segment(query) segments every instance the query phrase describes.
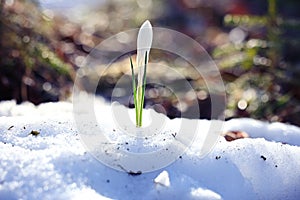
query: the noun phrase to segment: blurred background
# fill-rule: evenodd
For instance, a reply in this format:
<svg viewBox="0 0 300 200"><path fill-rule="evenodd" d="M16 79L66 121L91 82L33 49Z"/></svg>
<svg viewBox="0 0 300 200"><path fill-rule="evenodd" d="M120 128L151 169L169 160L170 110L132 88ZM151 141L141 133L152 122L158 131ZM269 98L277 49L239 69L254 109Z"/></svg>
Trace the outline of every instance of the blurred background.
<svg viewBox="0 0 300 200"><path fill-rule="evenodd" d="M300 15L300 0L221 0L172 0L168 1L156 0L76 0L72 1L62 0L1 0L0 11L0 100L6 100L15 99L18 103L29 101L35 104L70 99L76 71L80 68L85 58L94 47L105 39L121 31L139 27L146 19L150 20L153 26L166 27L187 34L202 45L218 65L226 88L227 105L224 115L226 119L237 117L250 117L261 120L286 122L300 126ZM151 85L147 86L146 99L146 106L161 104L170 118L177 117L189 110L196 101L199 105L201 114L200 118L210 118L210 97L215 94L209 94L206 87L201 78L193 76L193 72L187 67L186 63L163 56L169 65L177 67L191 84L195 86L196 96L191 95L190 91L183 91L181 95L186 103L179 105L173 94L160 87ZM116 67L101 78L97 93L110 101L113 88L119 78L124 74L122 66L130 67L128 61L119 60L115 65L121 67ZM154 51L150 60L163 55ZM155 76L164 76L157 70ZM92 74L86 77L93 80Z"/></svg>

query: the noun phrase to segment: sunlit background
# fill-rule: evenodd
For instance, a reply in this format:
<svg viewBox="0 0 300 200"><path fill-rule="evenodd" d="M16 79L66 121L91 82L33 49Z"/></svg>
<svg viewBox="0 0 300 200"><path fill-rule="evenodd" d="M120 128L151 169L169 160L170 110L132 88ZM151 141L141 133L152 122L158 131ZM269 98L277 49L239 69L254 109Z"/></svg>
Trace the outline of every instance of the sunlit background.
<svg viewBox="0 0 300 200"><path fill-rule="evenodd" d="M224 114L226 118L239 117L249 117L271 121L281 121L300 125L300 55L300 37L300 2L296 0L221 0L173 0L169 1L149 0L76 0L72 1L64 0L1 0L0 21L1 48L0 53L0 100L16 99L18 103L30 101L36 104L44 102L64 100L70 99L76 71L81 67L85 58L94 47L105 39L121 31L139 27L146 18L150 20L153 26L166 27L187 34L202 45L216 62L219 68L226 87L227 106ZM154 51L150 58L154 60L160 57L171 66L176 67L195 88L196 95L189 91L181 91L185 103L180 105L171 93L161 87L147 86L146 97L146 106L158 103L162 105L170 117L178 117L181 113L188 112L192 102L196 100L199 104L201 114L200 118L210 118L210 96L218 94L209 94L204 82L201 78L193 76L193 72L185 61ZM100 81L97 94L109 100L116 81L129 69L129 61L119 60L115 65ZM149 78L164 76L167 72L155 70L155 74L150 72ZM93 81L99 73L84 74L89 80ZM167 76L170 81L179 81Z"/></svg>

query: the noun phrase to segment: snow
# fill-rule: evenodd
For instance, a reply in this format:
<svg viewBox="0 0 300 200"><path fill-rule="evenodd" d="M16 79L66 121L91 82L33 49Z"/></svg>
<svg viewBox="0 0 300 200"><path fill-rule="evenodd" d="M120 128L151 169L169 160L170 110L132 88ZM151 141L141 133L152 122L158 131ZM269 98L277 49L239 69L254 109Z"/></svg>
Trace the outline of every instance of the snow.
<svg viewBox="0 0 300 200"><path fill-rule="evenodd" d="M230 130L238 130L247 132L251 138L242 139L228 142L221 136L210 153L203 157L201 150L201 137L196 138L192 146L174 162L167 166L148 173L136 174L131 174L116 170L98 161L87 149L74 122L73 113L73 104L67 102L47 103L37 106L27 103L16 105L15 101L5 101L0 103L0 199L300 199L300 127L279 123L268 123L250 119L235 119L225 122L223 132ZM202 132L208 128L212 122L207 120L199 120L201 128L197 131ZM109 112L108 106L100 99L97 103L102 106L104 112ZM30 134L33 130L39 132L37 136ZM101 124L110 130L111 124ZM139 143L128 143L131 148ZM121 136L118 142L124 142Z"/></svg>
<svg viewBox="0 0 300 200"><path fill-rule="evenodd" d="M191 197L192 195L193 199L197 199L206 200L217 199L215 200L221 199L221 196L217 194L210 190L199 188L195 189L192 189L191 193Z"/></svg>
<svg viewBox="0 0 300 200"><path fill-rule="evenodd" d="M300 130L298 127L277 122L270 124L252 119L233 119L229 121L225 124L225 129L230 130L243 130L248 133L251 137L256 138L262 137L266 139L266 140L280 142L300 146L300 139L299 141Z"/></svg>
<svg viewBox="0 0 300 200"><path fill-rule="evenodd" d="M154 180L155 183L158 184L162 185L163 186L169 187L170 185L169 175L167 171L164 171L160 173Z"/></svg>

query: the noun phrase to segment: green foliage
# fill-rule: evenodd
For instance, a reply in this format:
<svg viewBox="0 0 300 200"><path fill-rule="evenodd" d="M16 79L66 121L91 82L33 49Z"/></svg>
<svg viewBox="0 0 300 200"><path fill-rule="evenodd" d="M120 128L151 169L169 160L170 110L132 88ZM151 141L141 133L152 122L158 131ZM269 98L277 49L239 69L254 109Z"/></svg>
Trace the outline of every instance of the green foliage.
<svg viewBox="0 0 300 200"><path fill-rule="evenodd" d="M146 80L147 62L147 52L146 50L145 57L145 63L143 77L143 82L142 86L138 86L138 88L135 86L137 85L135 81L134 68L133 66L131 56L130 59L131 68L132 76L132 81L134 100L135 109L136 119L136 125L137 127L141 127L142 125L142 115L144 104L144 99L146 84ZM137 90L140 90L140 92L137 92ZM138 94L140 95L137 95Z"/></svg>
<svg viewBox="0 0 300 200"><path fill-rule="evenodd" d="M17 0L13 1L1 1L0 14L0 28L1 34L0 43L1 47L0 56L0 91L2 95L1 99L15 99L19 102L28 100L37 103L48 101L54 101L66 95L68 89L64 87L72 81L74 71L71 65L64 61L59 55L59 51L55 45L60 43L57 40L57 34L55 25L49 17L38 8L38 4L34 1L28 1Z"/></svg>
<svg viewBox="0 0 300 200"><path fill-rule="evenodd" d="M297 64L300 60L294 61L290 59L288 53L293 49L297 49L300 40L296 37L288 34L291 30L300 32L299 27L299 21L281 16L278 10L278 1L274 0L268 0L268 10L265 16L241 15L226 15L224 18L225 25L236 28L242 31L246 36L242 41L234 41L218 47L214 50L213 55L219 65L228 89L228 105L226 113L226 117L241 116L246 116L274 121L288 121L295 124L299 124L300 104L300 95L295 95L294 89L299 87L299 80L300 70Z"/></svg>

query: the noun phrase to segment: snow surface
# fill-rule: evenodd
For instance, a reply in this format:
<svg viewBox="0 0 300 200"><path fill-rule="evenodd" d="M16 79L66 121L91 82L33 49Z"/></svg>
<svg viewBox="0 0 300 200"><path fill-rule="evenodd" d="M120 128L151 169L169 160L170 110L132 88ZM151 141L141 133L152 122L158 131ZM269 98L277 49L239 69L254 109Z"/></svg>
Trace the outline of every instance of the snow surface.
<svg viewBox="0 0 300 200"><path fill-rule="evenodd" d="M224 132L228 130L238 130L247 132L251 138L243 139L228 142L221 136L213 150L202 159L199 155L197 144L201 141L196 141L187 152L172 164L164 168L153 172L134 175L115 170L104 165L88 153L81 141L72 116L72 104L67 102L48 103L37 106L27 103L16 105L15 101L0 102L0 199L300 199L300 128L280 123L267 123L251 119L235 119L225 122ZM203 129L211 123L207 120L200 120ZM33 130L41 133L36 136L30 134ZM99 104L106 106L100 99Z"/></svg>

